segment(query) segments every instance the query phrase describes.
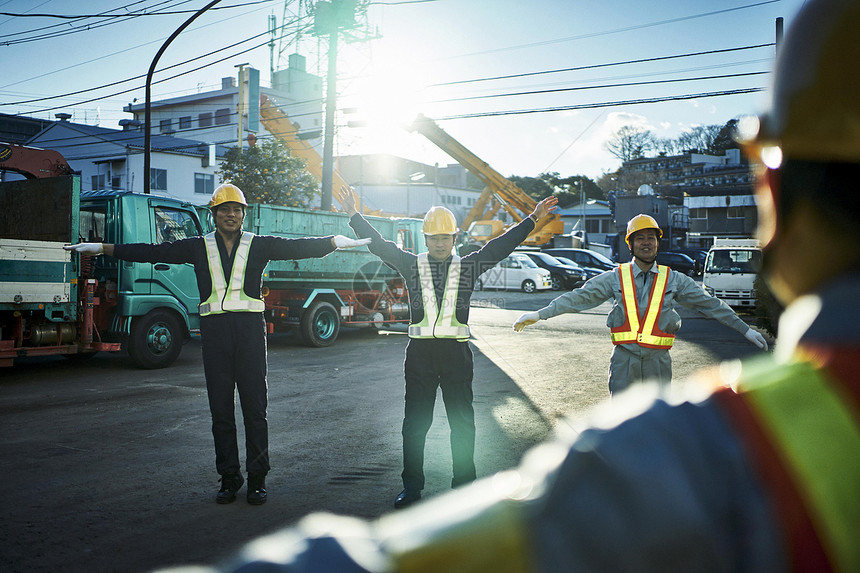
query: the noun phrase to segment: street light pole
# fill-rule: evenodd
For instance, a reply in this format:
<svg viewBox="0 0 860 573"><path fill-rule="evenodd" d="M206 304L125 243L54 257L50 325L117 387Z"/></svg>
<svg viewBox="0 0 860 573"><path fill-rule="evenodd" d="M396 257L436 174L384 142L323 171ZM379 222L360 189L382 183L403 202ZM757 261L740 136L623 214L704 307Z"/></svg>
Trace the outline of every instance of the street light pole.
<svg viewBox="0 0 860 573"><path fill-rule="evenodd" d="M175 31L165 42L158 51L153 60L148 72L145 87L145 108L144 161L144 193L149 195L151 187L150 175L151 163L151 85L156 65L162 55L170 43L187 27L198 17L221 0L213 0L193 15Z"/></svg>

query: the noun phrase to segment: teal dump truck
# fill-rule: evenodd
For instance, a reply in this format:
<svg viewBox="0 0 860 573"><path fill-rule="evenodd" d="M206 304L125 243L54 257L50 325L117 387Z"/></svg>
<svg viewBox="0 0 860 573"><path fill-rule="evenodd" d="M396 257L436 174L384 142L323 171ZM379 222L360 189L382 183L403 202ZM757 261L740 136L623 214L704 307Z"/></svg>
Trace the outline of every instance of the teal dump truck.
<svg viewBox="0 0 860 573"><path fill-rule="evenodd" d="M109 257L93 257L69 253L61 246L81 242L132 243L158 243L202 235L212 231L208 209L171 198L120 191L80 191L80 178L75 175L39 177L0 184L0 366L11 366L16 357L57 354L80 358L123 348L140 368L165 368L174 362L184 342L199 332L198 291L192 265L128 263ZM262 279L268 333L297 329L306 345L319 347L334 343L342 325L379 327L409 320L407 291L399 276L364 248L333 253L322 259L271 262ZM244 228L257 234L297 237L350 233L346 214L264 205L250 205ZM409 251L426 250L421 239L421 219L370 218L383 235ZM32 171L13 168L13 160L4 161L0 143L0 168L32 175Z"/></svg>

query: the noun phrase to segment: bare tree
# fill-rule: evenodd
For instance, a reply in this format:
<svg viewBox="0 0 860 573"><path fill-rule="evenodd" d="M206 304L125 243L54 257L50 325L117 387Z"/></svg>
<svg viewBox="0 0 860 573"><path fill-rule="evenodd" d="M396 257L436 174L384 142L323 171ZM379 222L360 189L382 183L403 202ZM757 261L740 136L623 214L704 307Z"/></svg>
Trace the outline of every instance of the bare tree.
<svg viewBox="0 0 860 573"><path fill-rule="evenodd" d="M713 151L714 147L713 144L723 127L722 125L705 125L703 126L697 126L688 131L684 132L678 136L677 141L680 149L686 151L691 150L704 153Z"/></svg>
<svg viewBox="0 0 860 573"><path fill-rule="evenodd" d="M651 131L631 126L621 126L610 138L605 144L605 147L608 152L623 162L639 158L644 157L646 153L654 147L654 138Z"/></svg>

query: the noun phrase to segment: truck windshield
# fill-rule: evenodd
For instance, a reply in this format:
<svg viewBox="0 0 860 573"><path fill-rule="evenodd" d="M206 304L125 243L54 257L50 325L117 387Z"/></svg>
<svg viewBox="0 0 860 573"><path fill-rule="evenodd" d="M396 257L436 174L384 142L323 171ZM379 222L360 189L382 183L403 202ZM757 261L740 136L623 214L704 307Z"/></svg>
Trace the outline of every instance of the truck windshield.
<svg viewBox="0 0 860 573"><path fill-rule="evenodd" d="M761 254L760 250L750 249L720 249L718 250L712 250L708 255L705 272L712 273L735 273L739 274L748 273L758 273L761 266Z"/></svg>

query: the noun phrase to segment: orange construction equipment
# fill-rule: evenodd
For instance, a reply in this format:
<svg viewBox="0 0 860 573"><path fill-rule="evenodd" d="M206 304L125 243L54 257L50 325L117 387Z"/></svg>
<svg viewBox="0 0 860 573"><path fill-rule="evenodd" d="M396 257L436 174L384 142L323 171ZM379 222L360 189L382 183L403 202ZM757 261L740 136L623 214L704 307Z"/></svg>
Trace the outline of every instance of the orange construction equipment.
<svg viewBox="0 0 860 573"><path fill-rule="evenodd" d="M494 219L499 208L503 208L516 222L520 222L532 212L537 205L536 201L513 183L480 159L438 126L432 119L420 114L409 129L419 132L480 179L486 187L464 220L462 226L469 234L470 238L482 243L501 234L506 230L501 221ZM548 244L554 235L563 233L563 222L558 214L552 213L542 219L522 244L535 246Z"/></svg>

